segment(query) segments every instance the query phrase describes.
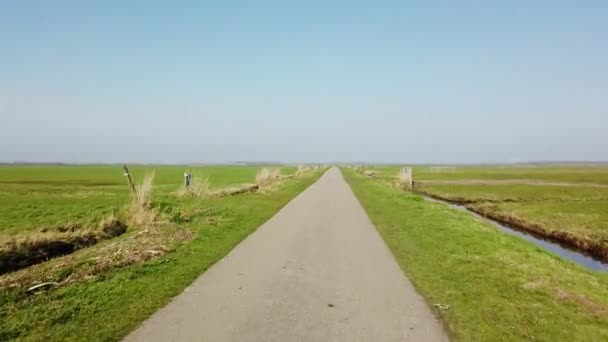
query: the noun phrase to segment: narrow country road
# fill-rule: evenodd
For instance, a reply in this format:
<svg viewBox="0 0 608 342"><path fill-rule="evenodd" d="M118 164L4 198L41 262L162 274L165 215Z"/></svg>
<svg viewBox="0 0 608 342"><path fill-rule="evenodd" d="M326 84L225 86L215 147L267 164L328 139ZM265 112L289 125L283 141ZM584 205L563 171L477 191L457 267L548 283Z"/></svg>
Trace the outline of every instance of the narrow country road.
<svg viewBox="0 0 608 342"><path fill-rule="evenodd" d="M444 330L404 275L340 173L334 166L317 182L293 200L270 220L239 245L232 252L202 275L167 306L160 310L127 337L125 341L323 341L448 341Z"/></svg>

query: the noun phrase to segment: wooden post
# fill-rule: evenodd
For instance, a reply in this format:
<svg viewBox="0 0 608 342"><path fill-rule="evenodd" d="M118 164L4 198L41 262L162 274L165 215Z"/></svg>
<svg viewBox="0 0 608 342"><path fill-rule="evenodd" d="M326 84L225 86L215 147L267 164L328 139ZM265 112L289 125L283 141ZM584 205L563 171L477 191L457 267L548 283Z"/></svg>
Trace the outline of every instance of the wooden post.
<svg viewBox="0 0 608 342"><path fill-rule="evenodd" d="M122 166L125 172L125 176L127 177L129 186L132 194L135 195L136 193L136 189L134 184L129 170L126 164Z"/></svg>

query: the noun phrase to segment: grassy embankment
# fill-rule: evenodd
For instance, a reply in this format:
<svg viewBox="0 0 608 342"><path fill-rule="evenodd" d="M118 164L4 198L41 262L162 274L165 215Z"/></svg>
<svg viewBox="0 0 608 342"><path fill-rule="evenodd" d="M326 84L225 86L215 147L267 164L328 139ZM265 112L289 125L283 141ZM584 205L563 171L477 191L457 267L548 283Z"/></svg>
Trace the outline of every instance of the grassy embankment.
<svg viewBox="0 0 608 342"><path fill-rule="evenodd" d="M466 205L470 209L483 215L521 229L530 231L570 245L594 255L601 259L608 260L608 194L608 166L568 166L534 167L504 166L502 167L458 167L452 172L430 172L430 167L418 167L413 171L416 182L415 190L433 197ZM381 177L394 177L397 173L397 167L372 168ZM495 181L513 181L513 184L501 184ZM531 182L517 185L517 181Z"/></svg>
<svg viewBox="0 0 608 342"><path fill-rule="evenodd" d="M256 192L224 197L210 196L176 196L185 167L156 167L156 181L151 206L159 219L152 224L140 227L128 226L126 234L46 262L0 276L0 339L47 340L118 340L182 290L202 272L222 257L296 195L318 178L321 172L308 172L294 179L285 180ZM70 226L77 230L92 226L112 212L124 212L130 198L119 167L73 167L13 168L1 168L0 199L3 205L0 215L0 234L9 239L45 234L59 227ZM209 179L212 188L255 182L257 167L205 167L192 171ZM52 286L36 292L27 292L27 287L43 282L55 282ZM139 179L144 169L135 167L131 170ZM295 169L289 168L282 173L293 173Z"/></svg>
<svg viewBox="0 0 608 342"><path fill-rule="evenodd" d="M425 201L419 196L397 190L390 180L373 179L344 168L344 175L381 235L414 285L432 307L436 304L447 310L436 309L456 341L510 341L519 340L542 341L606 341L608 337L608 275L589 271L549 253L519 238L502 233L489 224L477 220L469 214L452 209L445 205Z"/></svg>

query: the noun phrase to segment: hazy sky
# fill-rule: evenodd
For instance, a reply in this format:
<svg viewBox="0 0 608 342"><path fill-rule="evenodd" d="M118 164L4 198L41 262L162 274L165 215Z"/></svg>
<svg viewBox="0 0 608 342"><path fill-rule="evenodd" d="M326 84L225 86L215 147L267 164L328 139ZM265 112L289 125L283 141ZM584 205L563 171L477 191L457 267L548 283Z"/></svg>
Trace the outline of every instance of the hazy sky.
<svg viewBox="0 0 608 342"><path fill-rule="evenodd" d="M0 161L129 162L219 162L243 160L273 161L468 162L508 162L534 160L608 160L608 1L284 1L88 1L32 1L8 0L0 2Z"/></svg>

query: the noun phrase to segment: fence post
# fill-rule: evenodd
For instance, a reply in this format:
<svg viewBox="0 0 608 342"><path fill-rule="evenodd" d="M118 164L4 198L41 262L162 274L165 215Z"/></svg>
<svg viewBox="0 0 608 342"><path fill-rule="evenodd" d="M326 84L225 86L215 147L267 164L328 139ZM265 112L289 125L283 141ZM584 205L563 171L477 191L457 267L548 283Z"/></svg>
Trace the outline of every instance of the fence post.
<svg viewBox="0 0 608 342"><path fill-rule="evenodd" d="M136 189L134 184L129 170L126 164L123 165L123 170L125 171L125 175L127 178L131 193L134 195L136 194Z"/></svg>

